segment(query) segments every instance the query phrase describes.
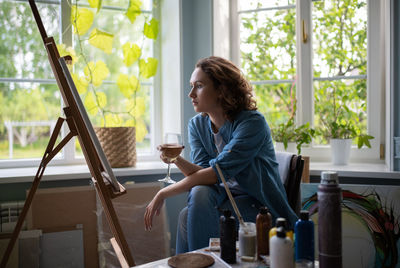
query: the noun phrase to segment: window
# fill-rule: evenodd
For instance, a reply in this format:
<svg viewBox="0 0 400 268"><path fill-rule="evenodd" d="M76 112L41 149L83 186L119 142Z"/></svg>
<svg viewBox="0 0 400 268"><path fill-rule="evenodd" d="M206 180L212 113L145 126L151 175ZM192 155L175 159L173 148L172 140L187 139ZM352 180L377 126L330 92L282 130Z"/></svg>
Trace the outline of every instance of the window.
<svg viewBox="0 0 400 268"><path fill-rule="evenodd" d="M232 30L230 34L230 58L238 63L247 77L253 84L260 112L264 114L271 128L285 122L294 116L297 126L308 122L315 128L323 129L323 122L333 117L334 111L341 105L346 109L342 120L353 120L362 131L376 137L371 141L372 149L364 148L357 150L356 144L353 145L351 157L353 161L367 160L379 161L381 139L384 135L381 125L384 117L381 104L383 88L380 68L380 57L384 56L380 42L380 4L367 0L344 1L340 0L308 1L291 0L261 1L252 1L238 0L231 3L230 10L230 25ZM318 136L311 145L302 149L302 154L309 155L319 160L329 160L329 146L327 140ZM332 99L336 94L336 104Z"/></svg>
<svg viewBox="0 0 400 268"><path fill-rule="evenodd" d="M29 1L0 1L0 131L0 167L7 167L29 165L37 165L42 157L57 118L62 115L62 99L51 70L44 47L28 2ZM157 15L157 4L150 0L142 1L141 11L133 23L125 16L130 0L111 1L103 0L101 9L98 14L96 8L92 8L87 1L77 1L37 0L36 2L48 36L53 36L57 44L64 43L59 48L61 55L66 50L71 53L68 47L72 46L78 61L70 72L83 75L86 61L104 61L110 73L96 90L105 94L109 105L107 109L112 114L120 112L122 95L118 88L118 76L121 72L130 76L138 72L138 63L127 66L123 63L122 46L128 42L137 43L141 50L141 58L158 57L157 51L158 41L143 37L143 25ZM153 97L158 94L155 90L155 85L158 78L158 73L155 77L141 78L141 86L136 95L136 100L141 106L141 115L140 119L143 141L136 144L139 161L154 157L154 144L155 134ZM59 154L52 160L52 164L84 163L78 140L69 142ZM74 33L74 28L79 27L71 24L71 13L81 8L88 10L94 17L93 23L88 30L88 34L80 36ZM95 28L114 35L112 50L117 53L109 54L98 48L89 45L89 32ZM87 107L93 126L100 126L101 117L90 112ZM64 128L59 139L68 132ZM84 101L87 93L83 93L81 97Z"/></svg>

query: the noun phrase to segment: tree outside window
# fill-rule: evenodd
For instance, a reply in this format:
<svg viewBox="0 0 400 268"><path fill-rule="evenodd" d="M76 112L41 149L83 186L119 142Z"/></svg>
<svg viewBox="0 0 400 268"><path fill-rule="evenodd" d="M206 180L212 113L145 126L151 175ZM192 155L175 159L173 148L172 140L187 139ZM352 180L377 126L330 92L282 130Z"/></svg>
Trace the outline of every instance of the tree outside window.
<svg viewBox="0 0 400 268"><path fill-rule="evenodd" d="M366 79L367 57L367 7L366 0L327 0L312 2L313 48L313 85L314 99L309 101L309 105L313 105L314 109L313 122L309 122L314 126L323 129L325 123L338 116L333 112L343 108L339 116L341 120L348 121L356 124L362 132L367 132L367 86ZM245 74L253 83L260 111L265 115L271 129L288 120L293 113L303 113L296 110L296 47L296 1L239 1L241 65ZM327 144L327 139L322 136L315 139L315 144Z"/></svg>

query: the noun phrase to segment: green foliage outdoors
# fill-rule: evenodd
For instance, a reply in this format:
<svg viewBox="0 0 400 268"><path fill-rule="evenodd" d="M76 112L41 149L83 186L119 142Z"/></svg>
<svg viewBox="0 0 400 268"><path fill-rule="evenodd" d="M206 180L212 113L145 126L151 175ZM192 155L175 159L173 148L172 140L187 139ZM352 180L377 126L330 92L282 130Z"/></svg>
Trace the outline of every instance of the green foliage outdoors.
<svg viewBox="0 0 400 268"><path fill-rule="evenodd" d="M291 141L294 137L296 127L295 118L295 97L296 64L295 9L283 9L279 10L248 13L241 14L241 49L242 67L247 77L252 81L275 80L290 80L295 82L277 83L258 85L254 86L259 109L265 116L271 127L275 141ZM367 45L366 32L366 1L354 0L313 1L313 68L313 77L328 77L366 74ZM350 135L340 133L351 132L350 136L358 138L357 143L359 147L365 145L369 147L369 141L372 137L366 134L367 130L367 100L366 79L348 80L315 81L313 86L314 92L314 121L300 127L306 135L299 143L309 143L312 136L317 144L327 144L332 136L343 137ZM336 126L345 131L331 132ZM335 91L335 103L331 96Z"/></svg>
<svg viewBox="0 0 400 268"><path fill-rule="evenodd" d="M292 142L296 144L297 154L301 155L301 148L303 144L311 144L312 140L316 133L314 129L310 127L310 123L308 122L305 124L296 127L295 120L295 116L297 108L297 102L293 92L294 84L293 84L291 89L290 100L292 104L290 108L290 115L289 113L290 118L285 122L280 123L271 129L273 139L277 142L282 142L286 151L289 142Z"/></svg>
<svg viewBox="0 0 400 268"><path fill-rule="evenodd" d="M120 126L136 126L136 142L142 142L148 132L149 120L149 113L146 109L149 105L149 88L144 83L149 83L151 78L157 73L158 60L152 56L152 46L158 35L159 28L158 21L149 14L142 13L142 2L138 0L131 0L126 8L121 11L103 10L101 0L89 1L90 8L78 5L78 0L71 8L71 19L75 40L75 50L64 45L59 46L62 55L72 55L72 76L79 92L82 96L85 107L96 125L109 127ZM116 86L104 85L105 79L111 79L116 82Z"/></svg>
<svg viewBox="0 0 400 268"><path fill-rule="evenodd" d="M156 73L158 61L152 57L158 32L158 22L150 12L142 12L143 6L140 0L122 1L110 1L83 0L71 2L71 25L73 32L73 49L60 42L59 23L61 17L59 4L36 3L48 35L54 37L61 55L72 55L74 66L70 69L92 123L97 126L136 126L138 149L149 145L147 135L150 124L150 95L153 77ZM28 3L29 2L11 1L0 1L0 78L21 78L54 79L44 46ZM55 121L62 114L60 93L57 84L24 82L5 82L0 84L0 160L8 157L8 134L4 122ZM14 158L20 150L25 150L25 158L37 157L36 147L41 148L43 154L45 147L40 141L49 138L49 131L43 131L43 127L14 127ZM118 8L112 9L103 8L102 4ZM23 143L28 140L32 142Z"/></svg>
<svg viewBox="0 0 400 268"><path fill-rule="evenodd" d="M47 79L52 78L52 73L43 44L28 4L14 1L0 1L0 78L32 78ZM23 82L25 83L5 82L0 84L0 141L2 145L0 151L0 159L8 158L8 145L3 147L7 140L7 132L4 123L8 121L18 122L41 121L49 121L56 120L60 114L60 95L57 86L53 84ZM19 127L14 129L15 156L29 158L38 156L34 148L39 147L43 137L49 138L49 131L44 131L42 127ZM57 6L38 4L46 24L49 35L55 34L57 39L57 25L58 11ZM44 154L45 145L42 147L40 156Z"/></svg>

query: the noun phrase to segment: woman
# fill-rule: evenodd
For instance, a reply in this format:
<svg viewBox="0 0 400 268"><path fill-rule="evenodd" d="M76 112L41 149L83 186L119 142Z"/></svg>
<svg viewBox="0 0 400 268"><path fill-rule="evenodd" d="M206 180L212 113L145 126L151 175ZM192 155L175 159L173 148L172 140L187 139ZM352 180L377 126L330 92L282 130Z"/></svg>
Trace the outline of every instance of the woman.
<svg viewBox="0 0 400 268"><path fill-rule="evenodd" d="M188 126L189 140L191 151L191 163L179 156L174 163L186 177L180 181L160 190L146 208L144 219L146 229L151 229L153 216L158 214L166 198L179 194L186 191L190 191L188 198L188 206L181 211L178 224L176 254L198 249L207 246L211 237L219 237L219 219L222 209L232 209L225 190L216 168L218 164L229 186L244 220L255 222L259 207L264 206L268 207L274 219L278 217L285 217L293 227L297 218L287 202L286 194L280 178L273 145L270 130L262 114L257 111L257 107L252 95L252 88L239 69L231 62L222 58L212 56L198 61L190 79L191 90L189 94L195 111L199 113L191 119ZM161 150L160 158L167 162Z"/></svg>

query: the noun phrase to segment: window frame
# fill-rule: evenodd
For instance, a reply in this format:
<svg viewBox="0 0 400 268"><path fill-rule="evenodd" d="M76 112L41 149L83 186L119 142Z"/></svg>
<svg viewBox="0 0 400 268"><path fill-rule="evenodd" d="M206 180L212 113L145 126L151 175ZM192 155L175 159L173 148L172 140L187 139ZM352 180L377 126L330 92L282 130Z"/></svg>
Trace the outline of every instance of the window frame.
<svg viewBox="0 0 400 268"><path fill-rule="evenodd" d="M150 151L147 153L137 154L137 162L158 160L155 148L155 144L157 144L162 140L159 132L154 130L158 129L161 123L158 116L161 112L159 106L161 105L157 105L160 94L160 86L161 82L160 67L159 67L157 73L153 80L150 92L150 107L149 111L150 115L150 129L149 133L150 137ZM37 3L42 3L54 5L58 5L61 13L59 35L61 41L68 46L72 46L72 37L73 39L72 29L70 21L71 11L68 1L59 0L58 2L54 1L36 0ZM86 163L84 156L77 156L75 150L76 137L74 137L62 148L62 158L54 158L47 164L50 166L73 165ZM0 159L0 168L30 167L39 165L41 161L41 157L40 158ZM0 82L26 82L56 84L56 79L42 79L10 78L0 78ZM160 60L161 41L160 37L154 42L153 49L153 55ZM141 11L145 13L152 13L153 16L158 19L160 18L160 6L158 3L151 11L145 10ZM65 137L69 132L67 124L63 124L60 132L62 137ZM106 81L103 83L116 83L116 81ZM63 106L62 100L60 102L60 110ZM109 8L113 9L113 7L104 6L101 8ZM21 2L20 0L14 0L16 3ZM154 0L151 2L159 2L158 0ZM43 148L43 153L44 155L45 148ZM36 25L33 25L36 31ZM161 59L158 64L161 65ZM27 0L23 1L22 2L29 2Z"/></svg>
<svg viewBox="0 0 400 268"><path fill-rule="evenodd" d="M371 148L363 148L359 149L355 146L352 146L350 158L350 162L367 162L384 163L382 153L385 142L385 114L383 100L385 86L383 70L384 64L384 45L382 39L382 24L381 11L382 5L379 1L367 0L367 12L368 16L367 25L367 76L367 126L368 134L375 137L371 141ZM303 124L309 122L313 124L314 103L313 90L313 82L317 80L329 80L329 78L313 78L312 63L312 13L312 0L296 0L296 40L297 74L296 89L298 102L297 107L296 120L297 124ZM223 5L221 0L216 0L214 4L214 54L230 58L234 62L240 66L240 50L239 15L244 11L238 11L238 0L231 1L230 4ZM302 154L309 156L315 161L322 161L326 162L330 161L330 145L312 145L302 147ZM306 44L302 42L302 24L303 19L308 36ZM222 31L223 19L230 26L229 31ZM251 81L252 85L270 83L277 81ZM224 40L229 40L229 47L224 45ZM292 82L284 80L280 82Z"/></svg>

